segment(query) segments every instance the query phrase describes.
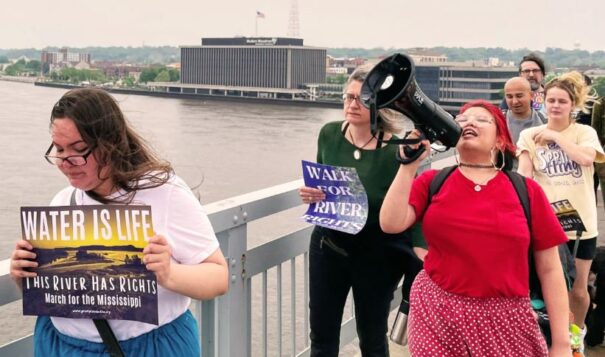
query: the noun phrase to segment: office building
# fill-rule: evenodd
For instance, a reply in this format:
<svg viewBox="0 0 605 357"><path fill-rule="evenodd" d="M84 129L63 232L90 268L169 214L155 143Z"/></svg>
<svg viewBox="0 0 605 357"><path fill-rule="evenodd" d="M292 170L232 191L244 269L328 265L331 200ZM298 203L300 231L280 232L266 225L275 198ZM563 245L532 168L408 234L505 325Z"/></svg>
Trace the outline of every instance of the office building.
<svg viewBox="0 0 605 357"><path fill-rule="evenodd" d="M290 38L275 38L259 37L255 38L238 37L234 38L203 38L201 46L181 46L181 84L238 87L270 88L275 89L298 89L308 83L325 83L326 69L326 48L304 47L302 39Z"/></svg>

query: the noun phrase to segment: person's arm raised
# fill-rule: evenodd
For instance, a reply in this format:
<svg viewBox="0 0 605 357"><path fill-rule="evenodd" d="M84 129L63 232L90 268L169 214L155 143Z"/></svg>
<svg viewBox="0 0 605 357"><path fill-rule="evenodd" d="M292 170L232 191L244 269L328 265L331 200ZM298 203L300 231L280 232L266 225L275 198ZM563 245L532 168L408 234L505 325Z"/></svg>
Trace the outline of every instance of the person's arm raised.
<svg viewBox="0 0 605 357"><path fill-rule="evenodd" d="M379 217L381 229L386 233L398 233L403 231L410 227L416 220L416 214L414 208L408 203L411 189L414 178L421 161L425 159L430 153L430 144L428 140L424 140L420 143L425 146L425 152L415 161L406 165L401 165L386 195L381 208ZM400 148L402 154L404 149Z"/></svg>

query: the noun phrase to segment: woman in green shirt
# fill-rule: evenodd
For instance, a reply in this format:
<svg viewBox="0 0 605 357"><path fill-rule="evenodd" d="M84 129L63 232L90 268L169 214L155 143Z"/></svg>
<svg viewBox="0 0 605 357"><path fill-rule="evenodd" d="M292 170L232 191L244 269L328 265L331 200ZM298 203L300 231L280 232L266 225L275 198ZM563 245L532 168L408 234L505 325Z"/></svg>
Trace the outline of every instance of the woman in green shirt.
<svg viewBox="0 0 605 357"><path fill-rule="evenodd" d="M381 111L377 134L373 135L370 129L370 111L362 105L359 97L362 84L371 67L361 66L353 72L345 86L343 98L345 121L327 123L321 130L318 141L317 163L336 166L355 167L367 194L368 200L368 216L366 224L360 232L354 235L316 226L311 236L310 253L310 296L311 356L337 356L342 315L348 293L352 288L360 347L363 356L388 356L387 329L387 320L394 291L404 272L411 277L421 269L422 263L413 253L409 233L387 234L380 229L378 215L385 195L400 165L395 158L397 146L383 143L400 130L392 113ZM325 199L325 195L319 188L303 187L299 190L303 203L314 203ZM410 278L404 284L411 285Z"/></svg>

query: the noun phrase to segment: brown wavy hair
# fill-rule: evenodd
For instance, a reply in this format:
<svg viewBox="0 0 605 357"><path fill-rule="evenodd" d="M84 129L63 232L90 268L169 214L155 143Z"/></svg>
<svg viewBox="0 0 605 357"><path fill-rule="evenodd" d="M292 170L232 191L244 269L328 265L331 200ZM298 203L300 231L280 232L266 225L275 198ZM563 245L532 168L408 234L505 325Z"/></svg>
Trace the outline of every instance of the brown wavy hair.
<svg viewBox="0 0 605 357"><path fill-rule="evenodd" d="M123 191L123 194L115 198L102 197L91 190L87 194L102 203L131 203L136 191L160 186L166 183L174 172L170 163L159 158L146 141L138 134L134 130L126 120L115 99L104 90L93 88L80 88L67 91L53 107L50 120L51 127L55 119L68 118L73 120L82 138L93 150L93 154L99 165L97 175L99 179L110 179L114 183L114 187ZM107 165L110 169L107 177L101 177L101 171Z"/></svg>

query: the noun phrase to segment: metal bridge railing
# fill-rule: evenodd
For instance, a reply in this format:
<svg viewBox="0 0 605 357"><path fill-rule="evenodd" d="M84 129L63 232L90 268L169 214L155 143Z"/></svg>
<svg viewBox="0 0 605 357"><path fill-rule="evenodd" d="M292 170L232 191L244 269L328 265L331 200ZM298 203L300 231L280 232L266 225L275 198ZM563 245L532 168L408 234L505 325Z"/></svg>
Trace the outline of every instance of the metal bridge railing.
<svg viewBox="0 0 605 357"><path fill-rule="evenodd" d="M207 301L194 301L191 308L200 324L200 338L203 357L263 356L274 355L309 356L308 271L308 251L311 227L297 229L259 246L248 249L248 226L250 222L265 218L271 222L271 216L301 205L297 190L304 183L298 180L213 203L205 206L229 266L229 290L226 295ZM21 293L9 276L10 259L0 261L0 307L20 299ZM32 333L0 346L0 356L23 356L32 355ZM354 309L350 301L341 329L341 347L356 339ZM398 307L401 292L397 289L392 305L393 309ZM451 153L438 155L432 160L447 158ZM421 170L428 168L431 164L427 161Z"/></svg>

